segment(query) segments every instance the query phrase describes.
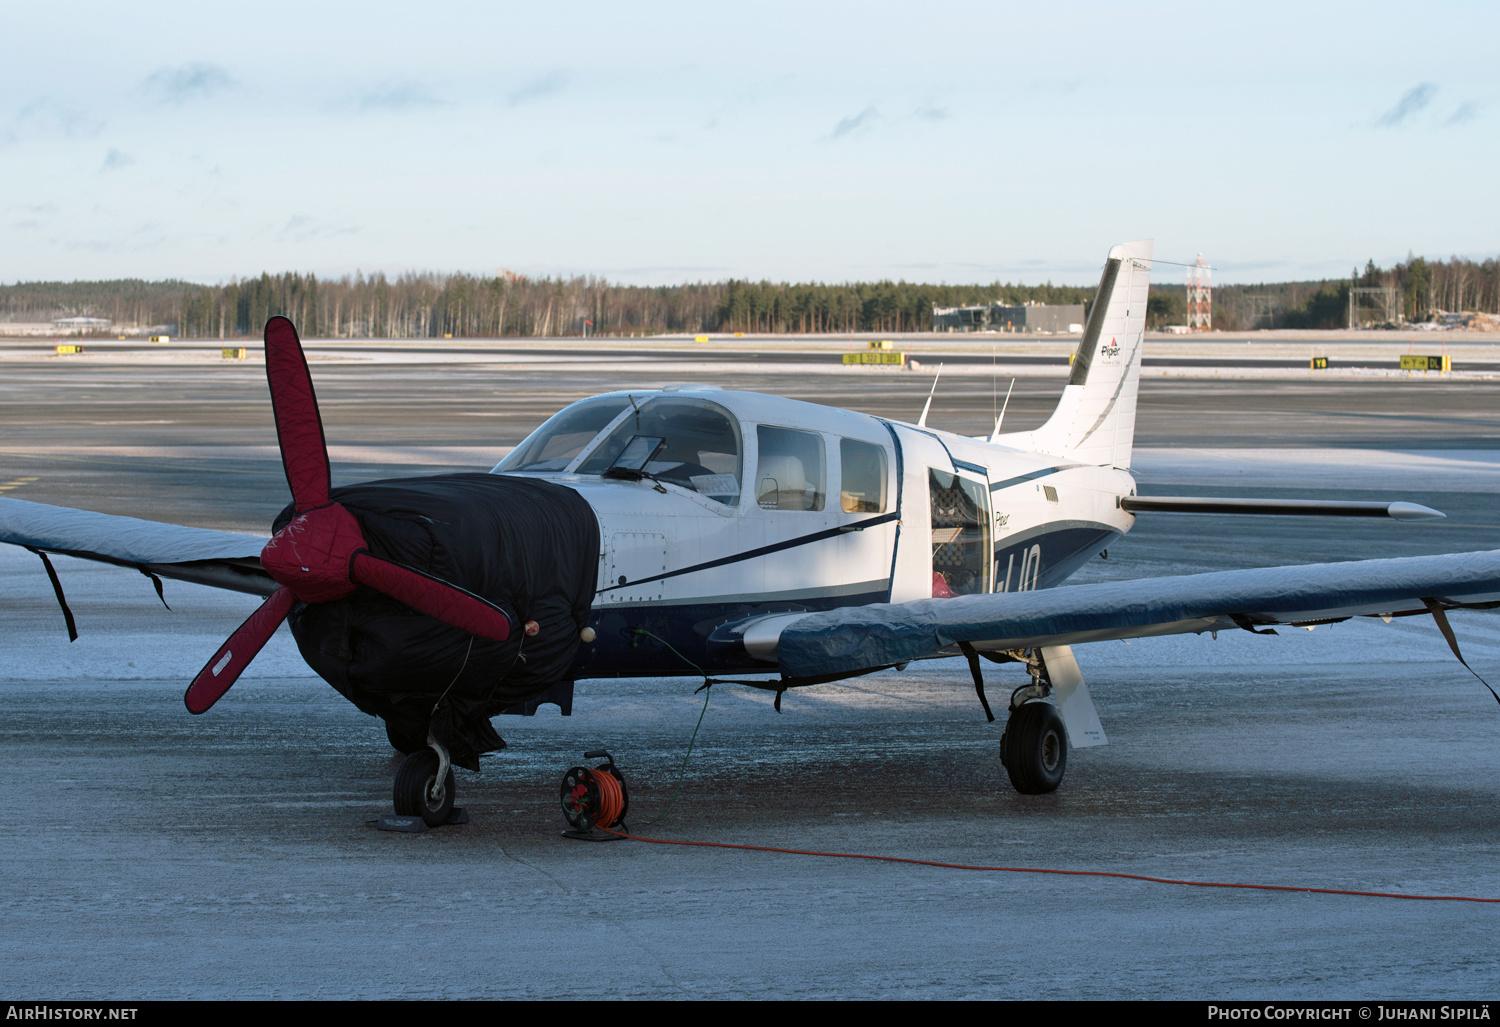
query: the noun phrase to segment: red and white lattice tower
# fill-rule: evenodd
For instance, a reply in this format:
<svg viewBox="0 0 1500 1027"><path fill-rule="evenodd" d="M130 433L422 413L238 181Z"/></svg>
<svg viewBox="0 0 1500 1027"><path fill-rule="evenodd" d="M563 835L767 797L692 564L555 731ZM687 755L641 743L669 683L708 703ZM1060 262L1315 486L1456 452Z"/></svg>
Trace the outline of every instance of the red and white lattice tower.
<svg viewBox="0 0 1500 1027"><path fill-rule="evenodd" d="M1187 325L1190 330L1199 331L1207 331L1211 329L1211 269L1200 252L1194 265L1189 268L1187 275Z"/></svg>

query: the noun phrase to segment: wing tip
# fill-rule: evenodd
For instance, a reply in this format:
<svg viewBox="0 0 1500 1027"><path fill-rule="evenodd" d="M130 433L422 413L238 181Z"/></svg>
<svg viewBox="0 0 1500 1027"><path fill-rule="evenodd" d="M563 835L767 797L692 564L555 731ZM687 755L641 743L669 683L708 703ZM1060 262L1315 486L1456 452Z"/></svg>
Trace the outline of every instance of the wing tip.
<svg viewBox="0 0 1500 1027"><path fill-rule="evenodd" d="M1442 512L1420 504L1405 502L1393 502L1387 507L1388 516L1394 519L1402 521L1426 521L1446 519L1446 514Z"/></svg>

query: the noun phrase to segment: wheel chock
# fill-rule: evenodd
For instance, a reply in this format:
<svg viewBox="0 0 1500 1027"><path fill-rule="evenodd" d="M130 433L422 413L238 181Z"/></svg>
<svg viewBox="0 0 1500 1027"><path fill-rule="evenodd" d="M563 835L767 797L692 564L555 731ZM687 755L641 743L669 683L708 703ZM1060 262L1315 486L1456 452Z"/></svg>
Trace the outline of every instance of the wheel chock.
<svg viewBox="0 0 1500 1027"><path fill-rule="evenodd" d="M388 813L380 815L378 820L373 822L378 830L402 833L422 833L428 831L428 827L421 817ZM471 821L467 810L462 807L454 807L443 826L467 824Z"/></svg>
<svg viewBox="0 0 1500 1027"><path fill-rule="evenodd" d="M404 833L425 833L429 828L420 816L401 815L390 813L381 814L376 823L377 830Z"/></svg>

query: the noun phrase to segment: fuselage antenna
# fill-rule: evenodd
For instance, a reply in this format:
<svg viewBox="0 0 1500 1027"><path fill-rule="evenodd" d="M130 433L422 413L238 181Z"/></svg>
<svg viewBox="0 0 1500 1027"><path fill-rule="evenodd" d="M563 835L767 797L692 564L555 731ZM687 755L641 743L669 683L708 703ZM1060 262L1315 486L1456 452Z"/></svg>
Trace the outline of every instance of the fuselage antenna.
<svg viewBox="0 0 1500 1027"><path fill-rule="evenodd" d="M988 441L994 443L998 437L1003 419L1016 379L1014 377L1008 389L1006 398L1001 408L995 424L994 430Z"/></svg>
<svg viewBox="0 0 1500 1027"><path fill-rule="evenodd" d="M938 381L939 380L943 366L941 362L934 376L934 382L917 424L918 427L925 427L927 418Z"/></svg>

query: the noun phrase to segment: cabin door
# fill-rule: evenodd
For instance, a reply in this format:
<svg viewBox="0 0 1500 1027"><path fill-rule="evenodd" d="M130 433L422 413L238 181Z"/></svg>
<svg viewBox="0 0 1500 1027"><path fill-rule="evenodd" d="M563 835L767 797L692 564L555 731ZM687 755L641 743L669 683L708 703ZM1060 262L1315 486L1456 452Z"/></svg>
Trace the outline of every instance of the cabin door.
<svg viewBox="0 0 1500 1027"><path fill-rule="evenodd" d="M932 562L932 597L941 598L989 592L992 586L991 527L990 494L987 482L958 473L928 468Z"/></svg>

